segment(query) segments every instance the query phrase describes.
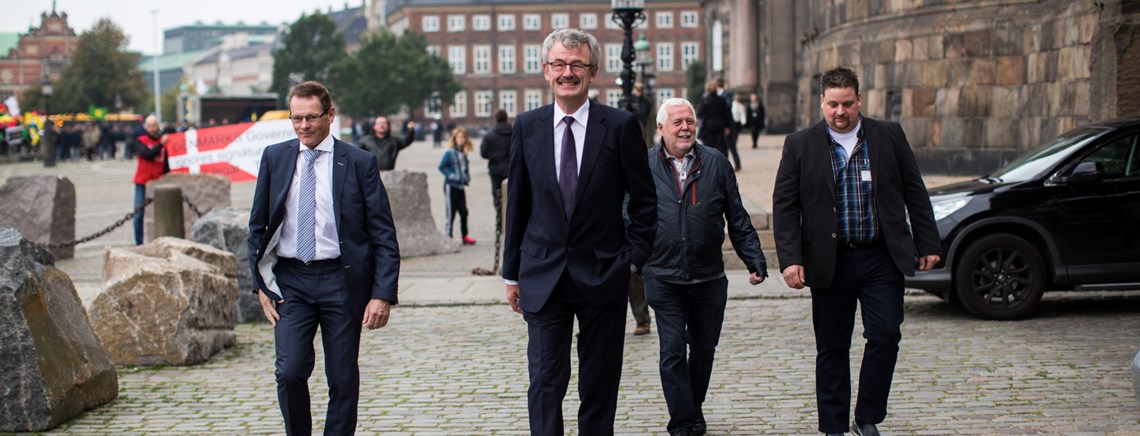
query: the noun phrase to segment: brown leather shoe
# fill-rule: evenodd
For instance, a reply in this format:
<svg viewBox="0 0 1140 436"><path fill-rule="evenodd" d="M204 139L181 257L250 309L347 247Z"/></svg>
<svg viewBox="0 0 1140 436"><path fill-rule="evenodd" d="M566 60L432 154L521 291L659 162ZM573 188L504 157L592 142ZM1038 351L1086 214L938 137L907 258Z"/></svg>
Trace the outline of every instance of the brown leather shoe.
<svg viewBox="0 0 1140 436"><path fill-rule="evenodd" d="M638 336L641 335L645 335L650 333L650 325L647 323L638 323L635 328L633 334Z"/></svg>

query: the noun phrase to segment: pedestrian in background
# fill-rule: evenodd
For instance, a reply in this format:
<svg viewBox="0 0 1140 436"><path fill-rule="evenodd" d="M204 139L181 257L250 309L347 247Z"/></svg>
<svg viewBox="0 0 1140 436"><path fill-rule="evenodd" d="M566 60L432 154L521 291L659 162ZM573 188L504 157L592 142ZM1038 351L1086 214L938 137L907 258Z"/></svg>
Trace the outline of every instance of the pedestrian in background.
<svg viewBox="0 0 1140 436"><path fill-rule="evenodd" d="M433 148L438 148L442 146L443 128L442 124L438 120L434 120L431 124L431 132L433 144Z"/></svg>
<svg viewBox="0 0 1140 436"><path fill-rule="evenodd" d="M449 148L445 151L439 164L439 170L445 176L444 187L445 211L446 220L445 231L448 237L453 237L453 226L456 214L459 214L462 239L463 245L474 245L477 241L469 235L468 218L468 211L465 190L470 181L468 153L472 151L473 147L464 128L460 127L452 131L449 143Z"/></svg>
<svg viewBox="0 0 1140 436"><path fill-rule="evenodd" d="M877 425L886 418L889 393L899 349L903 311L904 275L914 275L915 268L929 270L940 261L940 240L928 194L912 150L899 124L860 116L861 100L857 75L850 68L840 67L825 72L820 78L820 101L824 120L786 137L774 187L773 214L775 244L785 283L794 288L810 287L816 347L816 392L820 432L839 435L851 429L857 435L878 435ZM850 351L857 304L861 309L866 344L859 376L859 387L853 423L850 419Z"/></svg>
<svg viewBox="0 0 1140 436"><path fill-rule="evenodd" d="M711 81L706 84L706 91L697 110L697 116L702 124L699 134L699 138L703 144L714 149L727 157L728 153L726 138L731 128L731 118L730 109L726 101L716 93L717 87L715 82Z"/></svg>
<svg viewBox="0 0 1140 436"><path fill-rule="evenodd" d="M500 109L494 114L495 124L483 138L480 147L480 154L483 158L488 160L488 167L492 188L493 202L495 209L497 226L501 226L502 203L501 188L502 183L508 176L512 128L508 122L508 115L505 110Z"/></svg>
<svg viewBox="0 0 1140 436"><path fill-rule="evenodd" d="M384 116L377 116L373 124L372 133L364 137L359 144L361 148L374 154L380 171L386 171L394 169L399 152L413 143L415 138L414 130L416 125L414 121L410 120L404 125L402 138L396 138L391 133L388 117Z"/></svg>
<svg viewBox="0 0 1140 436"><path fill-rule="evenodd" d="M392 305L397 304L397 287L400 264L399 248L388 197L373 156L336 138L329 132L337 111L325 86L311 80L294 86L288 96L290 119L297 138L266 147L262 153L249 220L248 249L253 280L265 316L273 327L275 347L274 372L280 409L288 435L308 435L312 433L311 400L308 382L314 367L314 336L320 326L329 398L324 426L325 435L351 435L356 430L360 389L359 346L363 325L372 330L386 326Z"/></svg>
<svg viewBox="0 0 1140 436"><path fill-rule="evenodd" d="M132 138L128 147L132 152L131 154L138 157L136 171L133 181L135 185L135 193L134 202L135 214L133 218L134 235L136 245L141 245L144 241L144 231L143 227L145 211L146 191L146 184L150 181L161 177L170 171L164 147L168 137L161 133L157 119L154 115L149 115L143 123L143 134Z"/></svg>
<svg viewBox="0 0 1140 436"><path fill-rule="evenodd" d="M765 120L766 116L764 105L754 92L750 97L750 103L746 106L747 114L747 123L751 131L752 148L757 149L757 142L761 132L766 126Z"/></svg>
<svg viewBox="0 0 1140 436"><path fill-rule="evenodd" d="M656 316L660 341L660 375L670 417L667 429L672 436L705 435L707 427L702 407L707 393L726 308L728 283L724 268L722 249L726 226L734 249L749 271L748 281L752 286L763 282L767 275L766 260L747 210L743 207L735 174L726 157L696 142L696 119L691 105L686 99L672 98L663 102L658 111L657 127L662 136L662 143L648 152L657 198L658 226L653 249L643 269L646 286L646 296Z"/></svg>
<svg viewBox="0 0 1140 436"><path fill-rule="evenodd" d="M602 49L594 36L576 29L562 29L551 32L542 43L542 70L555 102L520 114L515 121L512 137L503 274L507 302L527 322L527 356L530 380L527 399L531 435L564 435L563 404L570 379L574 323L578 321L579 392L578 435L613 435L622 365L630 266L640 267L650 251L656 224L655 198L640 126L632 113L589 100L590 86L598 72ZM628 211L629 225L623 221L623 211Z"/></svg>

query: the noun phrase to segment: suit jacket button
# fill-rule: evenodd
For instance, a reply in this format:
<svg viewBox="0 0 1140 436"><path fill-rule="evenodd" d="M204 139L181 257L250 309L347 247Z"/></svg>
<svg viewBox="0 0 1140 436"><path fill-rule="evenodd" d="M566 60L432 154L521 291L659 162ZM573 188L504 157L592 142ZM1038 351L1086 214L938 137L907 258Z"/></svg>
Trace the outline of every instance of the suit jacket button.
<svg viewBox="0 0 1140 436"><path fill-rule="evenodd" d="M832 233L831 236L834 240L837 236L837 234L836 233Z"/></svg>

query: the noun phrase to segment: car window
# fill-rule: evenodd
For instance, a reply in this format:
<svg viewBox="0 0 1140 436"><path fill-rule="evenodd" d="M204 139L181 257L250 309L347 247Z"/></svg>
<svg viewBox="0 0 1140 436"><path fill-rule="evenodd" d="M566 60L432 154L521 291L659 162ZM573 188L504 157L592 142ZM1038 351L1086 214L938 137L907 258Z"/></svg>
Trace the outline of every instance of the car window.
<svg viewBox="0 0 1140 436"><path fill-rule="evenodd" d="M1137 152L1137 135L1128 135L1114 140L1094 151L1087 156L1082 158L1080 162L1099 162L1104 170L1104 179L1108 180L1140 176L1140 170L1137 166L1138 159Z"/></svg>
<svg viewBox="0 0 1140 436"><path fill-rule="evenodd" d="M1055 165L1079 150L1083 144L1104 133L1105 129L1085 126L1070 131L1056 137L1050 142L1022 155L1017 159L996 172L989 177L1002 182L1018 182L1028 180L1046 171L1053 169Z"/></svg>

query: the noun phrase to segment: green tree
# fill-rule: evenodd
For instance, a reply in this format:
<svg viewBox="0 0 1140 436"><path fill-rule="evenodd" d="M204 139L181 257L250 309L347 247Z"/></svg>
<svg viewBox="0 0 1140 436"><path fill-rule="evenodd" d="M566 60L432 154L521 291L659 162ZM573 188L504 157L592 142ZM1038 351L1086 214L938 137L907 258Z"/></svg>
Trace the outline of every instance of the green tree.
<svg viewBox="0 0 1140 436"><path fill-rule="evenodd" d="M359 50L354 54L346 57L337 65L336 72L338 79L336 87L338 109L353 117L394 113L405 107L414 108L419 107L435 95L440 96L439 102L448 102L461 88L446 61L428 52L426 39L421 34L409 32L399 37L385 30L380 33L364 39Z"/></svg>
<svg viewBox="0 0 1140 436"><path fill-rule="evenodd" d="M695 107L699 106L703 95L705 91L706 77L706 71L703 62L698 60L691 63L686 72L686 94L687 98Z"/></svg>
<svg viewBox="0 0 1140 436"><path fill-rule="evenodd" d="M334 85L333 67L339 63L346 55L344 36L337 32L335 22L327 16L318 12L311 15L303 15L289 27L282 38L282 45L274 51L273 80L269 91L278 93L280 103L284 106L291 87L298 83L309 80L316 80L330 87Z"/></svg>
<svg viewBox="0 0 1140 436"><path fill-rule="evenodd" d="M58 82L54 84L50 110L54 113L75 112L87 112L89 105L114 108L117 95L123 107L138 107L149 98L141 72L136 66L139 54L126 51L129 40L120 27L108 18L100 18L91 29L80 34L71 63L62 73ZM27 98L30 108L39 107L39 85L35 85L21 95L22 99Z"/></svg>

